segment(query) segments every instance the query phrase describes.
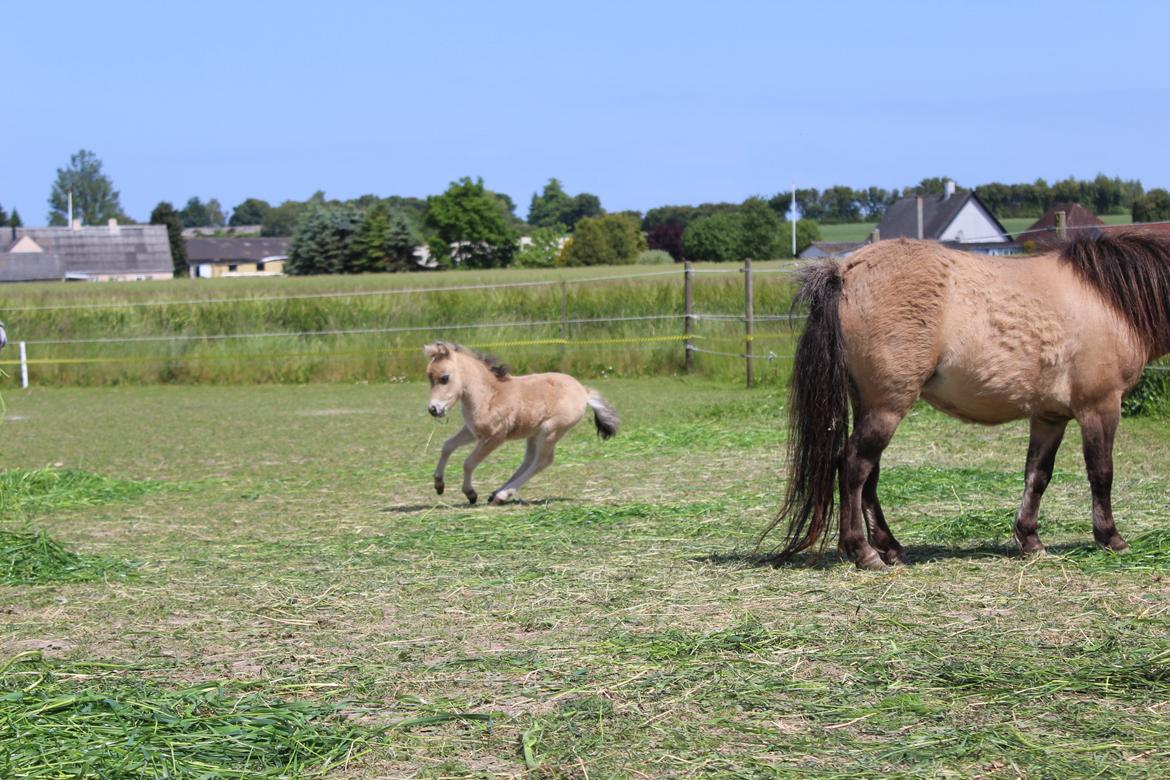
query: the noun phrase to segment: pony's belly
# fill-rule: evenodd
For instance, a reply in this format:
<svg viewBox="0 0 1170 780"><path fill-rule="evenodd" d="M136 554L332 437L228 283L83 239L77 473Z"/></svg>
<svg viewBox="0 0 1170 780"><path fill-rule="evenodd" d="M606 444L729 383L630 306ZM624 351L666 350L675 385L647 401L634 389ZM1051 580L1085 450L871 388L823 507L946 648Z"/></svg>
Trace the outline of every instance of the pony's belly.
<svg viewBox="0 0 1170 780"><path fill-rule="evenodd" d="M1018 376L1014 381L988 383L975 376L959 371L950 371L940 368L922 388L921 397L937 409L964 421L986 424L998 424L1042 414L1063 416L1068 414L1067 407L1051 398L1036 395L1034 383Z"/></svg>

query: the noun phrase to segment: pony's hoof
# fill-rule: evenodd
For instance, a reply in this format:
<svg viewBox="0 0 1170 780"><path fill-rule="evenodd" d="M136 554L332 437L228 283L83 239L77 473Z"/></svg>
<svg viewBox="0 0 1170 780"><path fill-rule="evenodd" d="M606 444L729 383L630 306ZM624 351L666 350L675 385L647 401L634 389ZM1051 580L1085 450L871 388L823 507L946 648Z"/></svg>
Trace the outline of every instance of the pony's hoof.
<svg viewBox="0 0 1170 780"><path fill-rule="evenodd" d="M870 554L860 557L856 562L857 568L862 570L877 571L883 571L888 568L876 551L872 551Z"/></svg>
<svg viewBox="0 0 1170 780"><path fill-rule="evenodd" d="M1118 534L1115 534L1106 541L1097 541L1098 546L1104 550L1119 553L1126 551L1129 547L1128 543Z"/></svg>
<svg viewBox="0 0 1170 780"><path fill-rule="evenodd" d="M443 495L445 488L445 484L443 479L436 478L434 482L434 489L438 495Z"/></svg>
<svg viewBox="0 0 1170 780"><path fill-rule="evenodd" d="M477 501L478 495L476 491L472 490L473 491L466 491L465 494L470 504L474 505Z"/></svg>
<svg viewBox="0 0 1170 780"><path fill-rule="evenodd" d="M1037 542L1037 543L1021 547L1021 555L1025 558L1042 557L1047 555L1047 551L1043 544Z"/></svg>
<svg viewBox="0 0 1170 780"><path fill-rule="evenodd" d="M493 493L489 499L489 503L493 505L502 505L508 502L515 494L515 492L511 490L501 490Z"/></svg>
<svg viewBox="0 0 1170 780"><path fill-rule="evenodd" d="M903 549L891 549L881 553L881 559L888 565L905 565L909 564L909 559Z"/></svg>

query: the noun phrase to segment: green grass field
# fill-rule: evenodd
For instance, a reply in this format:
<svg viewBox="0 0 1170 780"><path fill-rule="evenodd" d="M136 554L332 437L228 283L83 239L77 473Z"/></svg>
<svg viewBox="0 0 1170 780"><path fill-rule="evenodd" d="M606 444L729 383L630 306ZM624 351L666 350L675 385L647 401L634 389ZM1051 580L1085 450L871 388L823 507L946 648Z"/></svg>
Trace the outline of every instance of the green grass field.
<svg viewBox="0 0 1170 780"><path fill-rule="evenodd" d="M547 270L514 269L271 279L184 280L119 284L32 284L7 287L0 311L11 341L27 341L33 385L217 384L382 381L392 378L417 378L421 345L440 338L507 353L518 371L562 370L586 376L675 375L683 366L683 269L679 266L622 266ZM743 278L736 264L699 264L695 277L696 345L714 352L742 352ZM756 332L761 354L790 354L791 330L787 321L765 318L786 315L792 294L788 262L761 262L755 281ZM698 369L706 376L728 379L743 372L734 363L711 355ZM15 348L0 356L0 387L14 385L18 379Z"/></svg>
<svg viewBox="0 0 1170 780"><path fill-rule="evenodd" d="M467 507L457 492L434 496L430 476L439 446L456 426L429 419L420 383L7 389L7 418L0 427L0 564L5 564L0 660L0 776L9 777L426 777L1156 777L1170 775L1170 455L1165 420L1125 420L1120 431L1114 493L1119 525L1134 549L1119 557L1091 549L1088 494L1075 429L1070 431L1042 510L1041 534L1053 554L1029 561L1016 557L1008 540L1026 445L1026 426L971 428L920 408L907 419L883 461L883 492L890 524L911 553L912 565L879 575L832 563L776 569L749 565L756 534L774 512L781 494L783 397L774 389L743 390L732 383L659 377L594 381L625 417L621 435L601 443L584 424L565 439L556 464L529 484L520 506ZM487 460L477 475L481 495L505 479L521 456L515 444Z"/></svg>

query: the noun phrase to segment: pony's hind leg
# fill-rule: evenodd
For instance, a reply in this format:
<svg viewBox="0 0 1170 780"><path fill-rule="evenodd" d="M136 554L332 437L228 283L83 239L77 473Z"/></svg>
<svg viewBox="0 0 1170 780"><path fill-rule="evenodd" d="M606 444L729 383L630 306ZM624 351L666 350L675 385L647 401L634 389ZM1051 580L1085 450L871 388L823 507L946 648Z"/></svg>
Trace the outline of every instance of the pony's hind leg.
<svg viewBox="0 0 1170 780"><path fill-rule="evenodd" d="M445 488L445 471L447 463L452 453L460 447L475 441L475 436L466 425L461 430L444 442L434 474L434 486L437 493L443 495Z"/></svg>
<svg viewBox="0 0 1170 780"><path fill-rule="evenodd" d="M495 504L502 504L512 499L520 488L538 473L546 468L553 462L556 444L563 432L538 434L529 441L535 440L535 456L528 462L527 467L518 472L493 494L490 500Z"/></svg>
<svg viewBox="0 0 1170 780"><path fill-rule="evenodd" d="M519 479L531 466L537 457L538 449L538 438L535 434L526 440L526 453L519 467L501 488L491 494L489 498L489 503L498 504L504 502L514 494L514 490L505 496L501 497L505 490L516 483Z"/></svg>
<svg viewBox="0 0 1170 780"><path fill-rule="evenodd" d="M1120 399L1116 403L1088 411L1077 418L1082 429L1084 457L1092 494L1092 514L1094 539L1101 548L1120 552L1129 546L1117 531L1111 509L1111 492L1113 477L1113 448L1115 435L1120 416Z"/></svg>
<svg viewBox="0 0 1170 780"><path fill-rule="evenodd" d="M885 568L882 557L867 538L863 497L863 492L870 477L874 475L882 453L888 444L903 415L894 412L863 409L845 446L840 474L841 506L840 536L838 547L839 553L855 561L858 568L879 570ZM876 498L876 476L873 485L873 494Z"/></svg>
<svg viewBox="0 0 1170 780"><path fill-rule="evenodd" d="M862 506L871 545L877 550L884 562L891 565L908 563L908 561L902 547L893 535L886 522L877 492L880 470L880 457L865 483L862 493Z"/></svg>
<svg viewBox="0 0 1170 780"><path fill-rule="evenodd" d="M1015 523L1014 534L1023 554L1043 553L1045 548L1037 535L1037 517L1041 499L1051 479L1056 454L1062 440L1067 424L1067 419L1048 420L1034 416L1030 421L1030 438L1025 470L1025 489Z"/></svg>

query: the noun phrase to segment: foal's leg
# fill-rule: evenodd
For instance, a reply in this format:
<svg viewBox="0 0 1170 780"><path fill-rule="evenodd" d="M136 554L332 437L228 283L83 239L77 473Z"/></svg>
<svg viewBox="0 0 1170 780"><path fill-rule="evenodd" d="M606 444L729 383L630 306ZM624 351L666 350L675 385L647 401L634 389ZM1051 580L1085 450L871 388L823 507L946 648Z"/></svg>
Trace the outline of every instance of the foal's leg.
<svg viewBox="0 0 1170 780"><path fill-rule="evenodd" d="M443 444L434 475L434 488L439 495L443 494L445 487L444 476L447 463L452 453L458 448L475 441L475 436L466 425Z"/></svg>
<svg viewBox="0 0 1170 780"><path fill-rule="evenodd" d="M530 436L526 441L526 453L520 465L503 486L499 489L491 494L489 498L489 503L502 503L512 496L512 492L503 498L501 494L521 477L530 467L537 456L538 448L538 435Z"/></svg>
<svg viewBox="0 0 1170 780"><path fill-rule="evenodd" d="M871 545L877 550L885 563L890 564L907 563L908 561L902 547L893 535L886 522L877 492L880 470L880 457L874 467L862 490L862 506Z"/></svg>
<svg viewBox="0 0 1170 780"><path fill-rule="evenodd" d="M464 471L463 492L471 504L475 504L478 496L473 486L472 477L475 468L493 451L502 443L503 437L478 439L477 445L465 460L463 466Z"/></svg>
<svg viewBox="0 0 1170 780"><path fill-rule="evenodd" d="M1092 494L1092 506L1093 532L1096 543L1104 549L1120 551L1129 546L1117 531L1112 514L1111 503L1111 493L1113 474L1113 461L1112 454L1115 435L1120 416L1120 402L1088 411L1077 417L1082 430L1084 456Z"/></svg>
<svg viewBox="0 0 1170 780"><path fill-rule="evenodd" d="M857 420L845 448L840 473L841 509L839 553L854 560L858 568L879 570L885 568L882 558L868 540L863 523L864 513L862 494L867 482L874 473L883 451L888 444L902 416L890 411L863 410ZM873 491L876 497L876 478Z"/></svg>
<svg viewBox="0 0 1170 780"><path fill-rule="evenodd" d="M1037 533L1037 519L1040 502L1052 475L1056 454L1062 440L1068 420L1046 420L1034 416L1030 421L1030 437L1025 470L1025 488L1015 523L1014 534L1022 553L1028 554L1045 552Z"/></svg>
<svg viewBox="0 0 1170 780"><path fill-rule="evenodd" d="M536 435L535 456L525 469L512 477L507 483L494 493L490 499L492 503L502 504L514 497L518 489L538 473L546 468L553 462L556 444L563 432Z"/></svg>

